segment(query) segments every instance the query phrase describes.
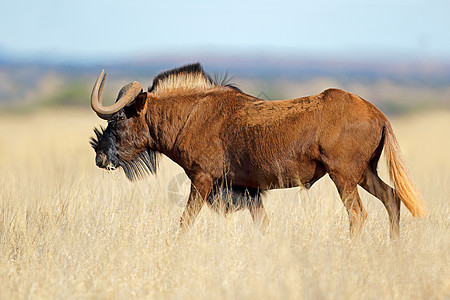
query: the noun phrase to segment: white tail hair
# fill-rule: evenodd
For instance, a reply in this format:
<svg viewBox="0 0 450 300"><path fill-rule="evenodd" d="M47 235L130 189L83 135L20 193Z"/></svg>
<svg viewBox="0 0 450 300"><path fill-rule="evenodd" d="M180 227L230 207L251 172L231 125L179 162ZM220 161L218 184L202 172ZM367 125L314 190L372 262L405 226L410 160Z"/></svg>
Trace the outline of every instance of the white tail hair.
<svg viewBox="0 0 450 300"><path fill-rule="evenodd" d="M390 177L394 184L396 194L412 214L415 217L424 217L427 212L426 205L422 198L418 189L411 179L394 133L389 121L386 125L384 148Z"/></svg>

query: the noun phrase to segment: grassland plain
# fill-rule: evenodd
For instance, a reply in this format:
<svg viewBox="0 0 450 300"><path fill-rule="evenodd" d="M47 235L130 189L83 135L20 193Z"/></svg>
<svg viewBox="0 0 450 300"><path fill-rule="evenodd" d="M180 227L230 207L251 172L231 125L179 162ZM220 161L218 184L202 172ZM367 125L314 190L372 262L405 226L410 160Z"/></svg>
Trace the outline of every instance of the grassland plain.
<svg viewBox="0 0 450 300"><path fill-rule="evenodd" d="M162 299L266 299L444 299L450 297L450 189L450 111L417 114L393 120L393 125L413 177L421 190L429 209L428 217L415 220L402 205L401 228L401 241L393 243L389 238L387 214L380 201L361 191L369 217L360 238L352 240L348 237L348 222L346 213L334 187L327 175L308 191L297 189L270 192L264 201L271 223L265 236L254 226L247 210L224 217L204 207L190 232L177 239L177 231L182 207L171 200L167 192L168 182L182 170L166 158L162 161L158 174L135 183L128 182L120 171L110 175L95 167L93 151L87 143L94 126L102 123L91 111L59 110L16 116L4 115L0 116L0 299L128 299L139 298ZM380 161L380 169L385 179L384 161Z"/></svg>

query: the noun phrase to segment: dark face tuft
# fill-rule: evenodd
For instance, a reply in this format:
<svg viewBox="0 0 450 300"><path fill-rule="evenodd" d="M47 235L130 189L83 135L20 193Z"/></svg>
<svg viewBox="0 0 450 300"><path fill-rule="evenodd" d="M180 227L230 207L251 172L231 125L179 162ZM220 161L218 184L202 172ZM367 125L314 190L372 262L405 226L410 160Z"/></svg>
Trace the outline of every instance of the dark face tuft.
<svg viewBox="0 0 450 300"><path fill-rule="evenodd" d="M90 143L96 153L95 161L97 166L104 169L113 170L121 166L128 179L132 181L143 177L156 171L157 163L157 153L152 150L148 147L149 143L148 130L145 123L135 112L131 111L127 113L126 110L121 110L108 120L108 124L107 128L94 129L95 137L92 137Z"/></svg>
<svg viewBox="0 0 450 300"><path fill-rule="evenodd" d="M94 128L94 132L97 137L92 137L90 143L96 152L96 156L95 160L96 164L99 168L109 169L111 170L117 168L119 165L118 153L116 147L116 135L115 131L113 127L108 125L107 129L99 128L101 129Z"/></svg>

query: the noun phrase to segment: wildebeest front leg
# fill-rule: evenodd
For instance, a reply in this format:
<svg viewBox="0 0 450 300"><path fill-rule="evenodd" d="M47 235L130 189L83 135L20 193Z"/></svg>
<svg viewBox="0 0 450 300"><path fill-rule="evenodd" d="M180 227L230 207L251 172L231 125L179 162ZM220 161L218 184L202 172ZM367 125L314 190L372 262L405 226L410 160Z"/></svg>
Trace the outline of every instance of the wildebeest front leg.
<svg viewBox="0 0 450 300"><path fill-rule="evenodd" d="M210 176L205 174L200 174L202 175L195 176L193 180L192 179L191 189L188 201L181 217L180 226L183 231L190 227L193 223L196 217L199 213L205 202L212 188L212 180Z"/></svg>
<svg viewBox="0 0 450 300"><path fill-rule="evenodd" d="M251 203L248 207L249 210L254 223L262 230L260 231L266 232L267 228L269 224L269 221L263 205L261 193L259 191L255 194L257 195L252 195L252 200L249 202Z"/></svg>
<svg viewBox="0 0 450 300"><path fill-rule="evenodd" d="M263 205L261 201L259 206L254 205L250 206L249 209L252 218L254 223L262 230L260 231L266 232L269 224L269 221Z"/></svg>

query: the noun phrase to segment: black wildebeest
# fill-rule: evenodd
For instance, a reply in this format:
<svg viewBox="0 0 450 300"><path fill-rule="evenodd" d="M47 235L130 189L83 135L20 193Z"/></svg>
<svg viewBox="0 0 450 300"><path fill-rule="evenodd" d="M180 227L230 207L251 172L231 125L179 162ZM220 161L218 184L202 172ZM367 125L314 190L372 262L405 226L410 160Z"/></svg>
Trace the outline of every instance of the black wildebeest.
<svg viewBox="0 0 450 300"><path fill-rule="evenodd" d="M359 232L367 216L357 191L357 184L382 201L389 215L391 236L397 237L399 232L400 203L403 202L413 215L420 217L425 215L426 207L408 174L389 120L375 106L355 95L339 89L329 89L317 95L281 101L265 101L244 93L231 85L218 83L205 73L200 64L193 64L162 73L155 77L151 88L145 93L138 82L131 83L122 88L114 105L103 107L102 95L106 74L102 71L94 86L91 97L91 106L100 118L109 120L106 130L95 130L96 136L91 142L96 152L96 165L101 168L110 168L122 167L127 177L131 180L156 171L158 153L164 154L182 167L191 181L191 189L187 204L181 218L181 227L185 228L192 224L205 202L214 208L222 207L225 211L242 208L248 208L255 223L267 224L268 220L261 199L261 192L271 189L301 186L308 188L327 173L335 184L349 215L351 233ZM383 147L386 154L388 167L395 190L383 182L377 174L377 166Z"/></svg>

